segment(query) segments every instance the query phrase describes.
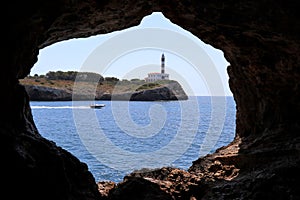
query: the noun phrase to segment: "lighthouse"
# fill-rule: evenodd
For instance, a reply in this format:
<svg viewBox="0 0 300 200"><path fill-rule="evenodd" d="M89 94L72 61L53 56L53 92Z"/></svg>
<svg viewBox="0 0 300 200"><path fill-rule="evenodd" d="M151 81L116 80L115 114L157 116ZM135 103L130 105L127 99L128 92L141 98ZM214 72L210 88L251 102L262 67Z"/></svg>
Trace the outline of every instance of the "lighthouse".
<svg viewBox="0 0 300 200"><path fill-rule="evenodd" d="M156 72L148 73L148 77L145 78L145 81L148 82L155 82L161 80L169 80L169 74L166 74L165 71L165 58L164 54L162 54L161 59L161 72Z"/></svg>
<svg viewBox="0 0 300 200"><path fill-rule="evenodd" d="M162 54L161 59L161 73L162 75L165 74L165 58L164 54ZM163 76L162 79L164 79Z"/></svg>

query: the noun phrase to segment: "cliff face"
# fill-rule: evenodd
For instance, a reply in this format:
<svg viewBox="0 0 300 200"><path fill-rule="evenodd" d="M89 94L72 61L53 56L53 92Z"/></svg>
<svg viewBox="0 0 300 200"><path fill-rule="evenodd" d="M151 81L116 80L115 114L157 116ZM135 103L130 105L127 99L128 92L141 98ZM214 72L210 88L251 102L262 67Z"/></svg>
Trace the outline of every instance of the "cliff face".
<svg viewBox="0 0 300 200"><path fill-rule="evenodd" d="M103 91L99 91L95 92L91 90L85 90L81 89L81 92L77 94L74 94L74 100L92 100L92 96L96 100L113 100L136 101L159 101L182 100L187 100L188 97L183 89L179 83L175 81L173 81L167 84L150 89L145 89L137 91L127 92L105 93ZM62 88L56 88L34 85L25 85L25 89L28 94L31 101L73 101L73 91L68 89Z"/></svg>
<svg viewBox="0 0 300 200"><path fill-rule="evenodd" d="M236 139L232 144L216 153L200 159L194 163L189 172L201 178L188 194L200 199L300 199L297 187L300 183L297 175L300 169L299 147L300 115L300 65L300 41L299 4L295 1L247 1L243 0L238 2L213 0L207 1L128 1L121 3L117 1L52 1L48 0L39 2L33 1L21 1L17 3L6 1L2 7L7 27L4 31L4 52L0 77L1 89L5 97L0 99L2 107L0 126L0 150L3 161L1 176L4 183L3 194L13 198L20 192L24 199L99 199L95 182L85 166L70 154L40 136L33 122L27 94L24 88L18 84L18 79L26 77L37 58L39 49L59 41L109 32L126 28L138 24L144 16L154 11L160 11L173 22L190 31L204 41L223 51L226 58L231 64L228 68L229 82L237 106ZM121 198L115 193L115 199L121 199L130 196L134 199L134 188L143 188L146 183L144 178L142 181L128 182L129 190L123 190ZM231 168L238 173L228 180L224 175ZM153 184L159 180L151 182L153 194L163 196ZM27 5L31 5L29 9L24 9ZM169 179L175 183L178 179Z"/></svg>
<svg viewBox="0 0 300 200"><path fill-rule="evenodd" d="M29 99L32 101L71 101L72 99L72 93L68 91L61 89L52 88L48 87L41 86L25 85L25 89L29 96Z"/></svg>

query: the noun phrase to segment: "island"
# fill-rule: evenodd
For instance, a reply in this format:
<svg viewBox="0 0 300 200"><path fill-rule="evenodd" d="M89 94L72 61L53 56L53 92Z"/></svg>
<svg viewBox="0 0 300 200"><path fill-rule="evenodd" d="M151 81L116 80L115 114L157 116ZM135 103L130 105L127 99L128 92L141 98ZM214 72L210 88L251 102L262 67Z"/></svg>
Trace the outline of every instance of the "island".
<svg viewBox="0 0 300 200"><path fill-rule="evenodd" d="M182 100L186 100L189 98L180 84L174 80L158 80L153 82L137 79L133 79L129 80L125 79L121 80L115 77L104 77L99 74L91 72L83 72L69 71L65 72L61 71L50 71L44 75L27 76L26 78L18 80L25 88L31 101L61 101L84 100L111 100L144 101L161 101Z"/></svg>

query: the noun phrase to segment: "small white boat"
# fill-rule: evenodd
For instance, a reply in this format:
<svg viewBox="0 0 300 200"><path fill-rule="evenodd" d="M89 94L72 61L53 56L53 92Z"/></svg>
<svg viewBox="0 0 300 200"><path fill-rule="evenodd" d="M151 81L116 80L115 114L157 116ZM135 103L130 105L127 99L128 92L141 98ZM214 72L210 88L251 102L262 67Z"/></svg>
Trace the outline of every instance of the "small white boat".
<svg viewBox="0 0 300 200"><path fill-rule="evenodd" d="M91 107L89 108L99 109L105 106L105 104L94 104L89 106Z"/></svg>

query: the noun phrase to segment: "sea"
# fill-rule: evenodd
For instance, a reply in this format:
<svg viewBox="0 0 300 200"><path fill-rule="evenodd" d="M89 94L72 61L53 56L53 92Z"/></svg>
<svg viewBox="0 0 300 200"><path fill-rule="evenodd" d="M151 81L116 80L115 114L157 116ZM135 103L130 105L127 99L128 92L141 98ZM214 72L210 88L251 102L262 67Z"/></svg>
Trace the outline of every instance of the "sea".
<svg viewBox="0 0 300 200"><path fill-rule="evenodd" d="M234 139L235 133L236 104L232 96L223 97L217 96L190 96L188 100L178 101L50 101L30 101L33 117L40 134L71 153L82 162L86 163L96 182L101 181L108 181L121 182L124 176L136 170L147 169L153 169L168 166L188 170L194 161L201 157L213 152L217 149L228 144ZM96 103L106 105L100 109L93 109L89 106Z"/></svg>

